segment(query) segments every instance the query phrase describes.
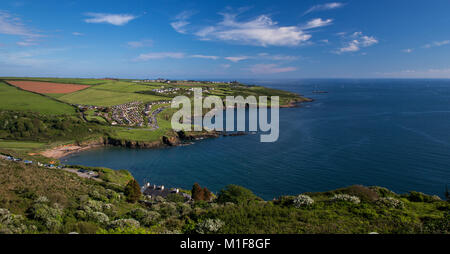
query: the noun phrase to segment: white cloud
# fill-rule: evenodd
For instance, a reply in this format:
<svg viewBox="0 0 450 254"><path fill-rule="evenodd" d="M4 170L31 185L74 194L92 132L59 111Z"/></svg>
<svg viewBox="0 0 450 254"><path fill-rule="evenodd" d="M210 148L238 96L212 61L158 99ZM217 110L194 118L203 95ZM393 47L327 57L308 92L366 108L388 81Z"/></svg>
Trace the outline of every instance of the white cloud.
<svg viewBox="0 0 450 254"><path fill-rule="evenodd" d="M431 43L424 45L424 48L428 48L437 47L443 46L449 44L450 44L450 40L446 40L444 41L439 41Z"/></svg>
<svg viewBox="0 0 450 254"><path fill-rule="evenodd" d="M142 40L140 41L131 41L127 43L128 46L134 48L148 47L152 46L153 42L152 40Z"/></svg>
<svg viewBox="0 0 450 254"><path fill-rule="evenodd" d="M331 25L333 20L331 19L322 20L321 18L317 18L310 21L304 26L301 28L305 29L309 29L321 27Z"/></svg>
<svg viewBox="0 0 450 254"><path fill-rule="evenodd" d="M192 55L189 57L194 58L206 59L215 60L219 59L219 57L217 56L205 55L195 54L197 55Z"/></svg>
<svg viewBox="0 0 450 254"><path fill-rule="evenodd" d="M257 65L253 65L250 69L251 72L255 74L274 74L278 73L291 72L297 70L297 68L293 67L279 67L278 65L274 64L255 64Z"/></svg>
<svg viewBox="0 0 450 254"><path fill-rule="evenodd" d="M300 27L294 26L280 26L267 15L261 15L248 21L236 21L236 14L222 13L223 20L214 26L208 26L195 33L198 36L203 40L208 40L215 39L259 46L296 46L310 39L311 35L305 33Z"/></svg>
<svg viewBox="0 0 450 254"><path fill-rule="evenodd" d="M318 5L316 5L307 10L304 14L304 15L312 12L318 11L322 11L334 9L339 8L343 6L344 6L344 4L339 2L331 2L333 3L329 3Z"/></svg>
<svg viewBox="0 0 450 254"><path fill-rule="evenodd" d="M173 29L179 33L185 34L186 33L185 26L189 25L190 23L186 21L175 21L177 22L172 22L171 25Z"/></svg>
<svg viewBox="0 0 450 254"><path fill-rule="evenodd" d="M413 51L413 49L405 49L403 50L402 51L402 52L407 53L412 53Z"/></svg>
<svg viewBox="0 0 450 254"><path fill-rule="evenodd" d="M236 63L240 61L249 59L251 57L245 56L235 56L231 57L225 57L225 59Z"/></svg>
<svg viewBox="0 0 450 254"><path fill-rule="evenodd" d="M171 23L170 24L175 31L182 34L186 34L187 32L185 28L186 26L190 24L191 23L187 21L193 14L194 16L194 12L190 11L183 11L175 17L175 21Z"/></svg>
<svg viewBox="0 0 450 254"><path fill-rule="evenodd" d="M335 53L340 54L350 52L356 52L360 50L362 48L371 46L378 43L378 40L372 36L367 36L362 34L362 32L354 32L350 37L351 40L345 43L345 46L337 50Z"/></svg>
<svg viewBox="0 0 450 254"><path fill-rule="evenodd" d="M124 25L137 18L138 17L133 15L127 14L116 14L96 13L87 13L84 15L92 17L84 20L87 23L105 23L113 25L120 26Z"/></svg>
<svg viewBox="0 0 450 254"><path fill-rule="evenodd" d="M26 28L24 24L22 24L21 19L12 15L8 12L0 11L0 34L14 35L28 37L41 37L41 35L34 33L27 28Z"/></svg>
<svg viewBox="0 0 450 254"><path fill-rule="evenodd" d="M25 47L38 45L38 44L30 40L26 40L24 41L20 41L15 43L19 46L21 46Z"/></svg>
<svg viewBox="0 0 450 254"><path fill-rule="evenodd" d="M180 59L185 57L185 54L180 52L155 52L153 53L141 54L134 60L137 61L145 61L155 59L171 58L174 59Z"/></svg>
<svg viewBox="0 0 450 254"><path fill-rule="evenodd" d="M84 36L84 34L79 32L73 32L72 35L77 36Z"/></svg>

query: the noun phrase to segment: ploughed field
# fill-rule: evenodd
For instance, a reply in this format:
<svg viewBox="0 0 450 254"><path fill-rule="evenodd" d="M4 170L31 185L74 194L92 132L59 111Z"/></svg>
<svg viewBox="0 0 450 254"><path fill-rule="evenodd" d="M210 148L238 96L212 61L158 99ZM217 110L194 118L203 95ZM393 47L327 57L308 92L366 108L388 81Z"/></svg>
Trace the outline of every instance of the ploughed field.
<svg viewBox="0 0 450 254"><path fill-rule="evenodd" d="M44 94L63 94L70 93L85 89L91 87L87 85L68 84L62 83L43 82L39 81L6 81L12 85L18 87L24 90Z"/></svg>

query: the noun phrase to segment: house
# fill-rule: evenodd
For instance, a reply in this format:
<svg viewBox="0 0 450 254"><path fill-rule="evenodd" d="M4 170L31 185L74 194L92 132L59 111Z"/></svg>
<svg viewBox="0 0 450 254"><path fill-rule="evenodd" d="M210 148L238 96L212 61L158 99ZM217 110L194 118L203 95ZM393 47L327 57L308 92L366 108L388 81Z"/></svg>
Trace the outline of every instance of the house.
<svg viewBox="0 0 450 254"><path fill-rule="evenodd" d="M190 200L191 196L185 193L179 192L181 191L177 188L173 188L169 189L170 188L165 188L164 185L159 186L155 185L150 185L150 183L146 183L142 188L142 193L146 196L152 199L153 199L159 196L160 197L166 198L169 194L176 194L181 196L185 198L186 201Z"/></svg>

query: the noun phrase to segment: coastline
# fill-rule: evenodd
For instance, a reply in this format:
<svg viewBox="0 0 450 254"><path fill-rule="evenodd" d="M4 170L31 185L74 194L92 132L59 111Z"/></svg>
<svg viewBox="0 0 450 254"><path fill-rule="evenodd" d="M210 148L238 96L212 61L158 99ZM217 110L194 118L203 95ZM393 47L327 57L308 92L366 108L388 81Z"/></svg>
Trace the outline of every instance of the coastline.
<svg viewBox="0 0 450 254"><path fill-rule="evenodd" d="M40 152L41 155L52 159L60 159L69 155L97 148L112 146L113 147L121 147L133 149L153 149L176 146L183 146L193 144L194 141L202 140L208 138L216 138L222 136L240 136L248 134L239 132L230 134L224 132L213 131L209 132L204 132L198 133L191 132L187 135L183 134L171 137L163 136L157 141L144 141L122 140L116 139L109 137L102 137L96 140L86 141L81 143L69 144L48 149ZM300 104L306 102L312 102L313 99L302 97L291 101L287 104L278 106L281 108L292 108L299 107Z"/></svg>

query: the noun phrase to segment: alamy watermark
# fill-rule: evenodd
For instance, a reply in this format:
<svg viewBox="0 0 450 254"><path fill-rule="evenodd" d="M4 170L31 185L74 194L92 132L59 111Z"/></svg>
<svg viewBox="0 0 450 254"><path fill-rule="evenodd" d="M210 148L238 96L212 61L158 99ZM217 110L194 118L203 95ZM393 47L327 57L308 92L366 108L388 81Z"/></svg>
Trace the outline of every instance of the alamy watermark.
<svg viewBox="0 0 450 254"><path fill-rule="evenodd" d="M254 132L259 131L263 132L260 136L260 142L276 142L279 137L279 96L271 96L269 105L267 96L259 96L259 100L254 96L249 96L245 98L242 96L226 96L225 103L219 96L209 96L203 97L202 88L194 88L194 98L192 99L186 96L178 96L173 99L171 104L171 108L179 110L173 114L171 121L172 128L176 131L201 131L205 130L210 131L246 131L246 109L248 109L248 131ZM210 111L203 115L205 109L210 109ZM226 117L226 121L224 121L224 112ZM270 123L268 116L270 112Z"/></svg>

